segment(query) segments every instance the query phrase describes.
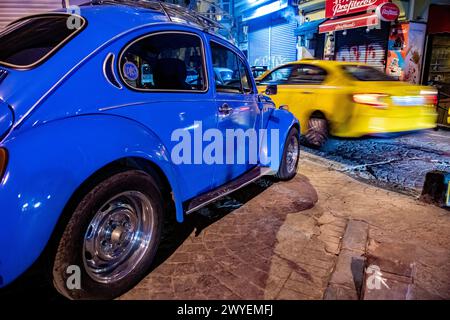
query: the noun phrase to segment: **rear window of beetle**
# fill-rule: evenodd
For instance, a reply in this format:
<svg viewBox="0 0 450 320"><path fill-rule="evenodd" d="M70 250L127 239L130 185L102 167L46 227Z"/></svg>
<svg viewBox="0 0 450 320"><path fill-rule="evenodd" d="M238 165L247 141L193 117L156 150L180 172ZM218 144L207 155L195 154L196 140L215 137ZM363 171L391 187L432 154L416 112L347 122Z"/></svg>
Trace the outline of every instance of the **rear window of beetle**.
<svg viewBox="0 0 450 320"><path fill-rule="evenodd" d="M34 16L20 20L0 31L0 64L15 68L30 68L42 62L71 39L74 36L84 28L86 22L83 18L71 16L64 14ZM80 19L75 23L71 23L70 19Z"/></svg>

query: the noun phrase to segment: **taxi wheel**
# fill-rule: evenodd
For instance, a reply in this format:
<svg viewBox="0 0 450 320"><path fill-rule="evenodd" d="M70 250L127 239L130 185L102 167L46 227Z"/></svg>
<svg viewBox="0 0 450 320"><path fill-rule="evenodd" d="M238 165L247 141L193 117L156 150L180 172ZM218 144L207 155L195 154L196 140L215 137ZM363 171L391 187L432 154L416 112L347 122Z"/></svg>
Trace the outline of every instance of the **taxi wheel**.
<svg viewBox="0 0 450 320"><path fill-rule="evenodd" d="M314 147L319 148L325 144L328 138L328 124L326 118L311 117L308 122L308 130L305 136L307 141L310 145Z"/></svg>

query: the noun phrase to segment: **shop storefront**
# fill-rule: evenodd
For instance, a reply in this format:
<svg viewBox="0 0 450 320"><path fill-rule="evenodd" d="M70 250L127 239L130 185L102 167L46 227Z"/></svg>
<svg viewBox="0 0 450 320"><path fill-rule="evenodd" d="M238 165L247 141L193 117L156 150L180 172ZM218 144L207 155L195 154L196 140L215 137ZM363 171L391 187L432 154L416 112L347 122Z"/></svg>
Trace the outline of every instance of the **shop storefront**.
<svg viewBox="0 0 450 320"><path fill-rule="evenodd" d="M322 23L319 27L319 32L326 34L325 54L325 58L341 61L346 61L364 63L371 65L381 70L385 70L387 57L388 43L391 22L396 20L400 14L400 10L396 5L385 0L363 0L359 1L343 0L338 1L330 0L326 0L326 17L330 19Z"/></svg>
<svg viewBox="0 0 450 320"><path fill-rule="evenodd" d="M441 5L431 5L429 11L427 37L427 59L424 72L424 82L435 81L442 82L450 84L450 5L445 6Z"/></svg>
<svg viewBox="0 0 450 320"><path fill-rule="evenodd" d="M266 66L270 69L287 62L295 61L297 56L296 45L296 38L294 32L297 26L296 14L294 9L288 0L279 0L265 5L248 12L243 15L243 21L248 29L248 59L251 66Z"/></svg>
<svg viewBox="0 0 450 320"><path fill-rule="evenodd" d="M318 32L320 24L326 20L324 19L318 19L320 20L307 21L303 23L295 30L295 34L298 39L298 59L309 58L323 59L324 45L325 35Z"/></svg>
<svg viewBox="0 0 450 320"><path fill-rule="evenodd" d="M350 29L345 32L337 32L335 35L335 56L337 61L348 61L365 63L380 69L384 69L386 58L387 41L389 30L389 25L386 23L380 23L380 28L374 28L367 31L367 28L360 28Z"/></svg>
<svg viewBox="0 0 450 320"><path fill-rule="evenodd" d="M450 115L449 111L450 107L450 18L450 5L431 5L429 9L427 36L427 50L423 77L422 78L423 84L432 84L439 89L438 118L438 123L449 128L450 128Z"/></svg>

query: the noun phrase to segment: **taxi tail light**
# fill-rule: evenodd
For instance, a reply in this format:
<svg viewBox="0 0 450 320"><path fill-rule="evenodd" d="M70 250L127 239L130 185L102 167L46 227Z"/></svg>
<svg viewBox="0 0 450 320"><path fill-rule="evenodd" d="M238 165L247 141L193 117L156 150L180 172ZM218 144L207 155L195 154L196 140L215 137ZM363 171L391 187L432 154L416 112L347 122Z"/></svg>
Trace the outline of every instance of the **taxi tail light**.
<svg viewBox="0 0 450 320"><path fill-rule="evenodd" d="M4 148L0 148L0 181L3 177L3 175L5 171L7 162L7 153L5 149Z"/></svg>
<svg viewBox="0 0 450 320"><path fill-rule="evenodd" d="M425 97L425 102L426 104L430 104L434 106L437 106L438 99L437 98L437 94L427 94Z"/></svg>
<svg viewBox="0 0 450 320"><path fill-rule="evenodd" d="M386 109L388 106L388 104L382 100L389 96L387 94L367 93L362 93L358 94L353 94L353 101L357 103L371 106L375 108L382 109Z"/></svg>
<svg viewBox="0 0 450 320"><path fill-rule="evenodd" d="M436 91L430 90L421 90L419 94L425 97L425 102L426 104L436 106L438 103L438 94Z"/></svg>

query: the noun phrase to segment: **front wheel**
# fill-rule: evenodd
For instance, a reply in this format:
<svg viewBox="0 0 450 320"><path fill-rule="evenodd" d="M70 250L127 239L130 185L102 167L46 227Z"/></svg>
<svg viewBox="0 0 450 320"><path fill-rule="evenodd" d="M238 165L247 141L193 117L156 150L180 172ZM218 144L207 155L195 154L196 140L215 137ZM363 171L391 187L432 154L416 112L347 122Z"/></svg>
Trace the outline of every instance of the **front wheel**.
<svg viewBox="0 0 450 320"><path fill-rule="evenodd" d="M144 172L136 170L119 173L105 180L90 191L81 201L73 213L64 231L58 246L53 266L53 283L57 290L63 295L71 299L109 299L117 297L130 289L140 280L144 277L153 261L160 239L163 214L161 194L153 178Z"/></svg>
<svg viewBox="0 0 450 320"><path fill-rule="evenodd" d="M300 149L299 134L298 129L294 127L290 129L290 130L286 140L285 145L283 149L283 154L279 170L277 174L277 178L281 180L290 180L296 175L298 166Z"/></svg>

